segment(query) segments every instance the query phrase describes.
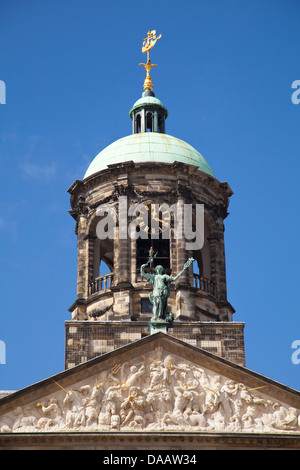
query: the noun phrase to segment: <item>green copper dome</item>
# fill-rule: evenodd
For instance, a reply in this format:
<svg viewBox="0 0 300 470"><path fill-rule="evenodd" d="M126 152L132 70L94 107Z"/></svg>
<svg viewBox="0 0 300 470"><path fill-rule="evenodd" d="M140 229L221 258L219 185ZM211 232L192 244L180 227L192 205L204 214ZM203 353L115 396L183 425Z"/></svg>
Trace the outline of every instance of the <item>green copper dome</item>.
<svg viewBox="0 0 300 470"><path fill-rule="evenodd" d="M120 163L128 161L132 161L136 163L141 162L155 162L172 163L176 161L192 165L198 166L198 169L214 177L214 173L209 165L200 153L189 144L175 137L163 133L151 132L143 132L141 133L133 134L120 139L114 142L99 153L91 163L86 172L84 178L86 178L100 171L107 169L107 165Z"/></svg>

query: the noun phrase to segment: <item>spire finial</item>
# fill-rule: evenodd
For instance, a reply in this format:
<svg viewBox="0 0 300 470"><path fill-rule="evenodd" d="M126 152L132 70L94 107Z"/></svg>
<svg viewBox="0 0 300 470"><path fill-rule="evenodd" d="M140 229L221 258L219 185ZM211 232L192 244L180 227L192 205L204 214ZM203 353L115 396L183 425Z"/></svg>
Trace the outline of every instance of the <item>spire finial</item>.
<svg viewBox="0 0 300 470"><path fill-rule="evenodd" d="M149 55L149 51L153 48L157 41L159 39L163 36L162 35L156 36L156 30L151 30L153 31L148 31L147 36L144 40L142 49L142 53L147 53L147 62L146 64L142 63L138 64L144 66L146 71L146 77L144 81L144 85L143 86L144 90L153 90L153 84L152 79L150 75L151 68L155 66L156 67L158 66L155 64L151 64L151 61Z"/></svg>

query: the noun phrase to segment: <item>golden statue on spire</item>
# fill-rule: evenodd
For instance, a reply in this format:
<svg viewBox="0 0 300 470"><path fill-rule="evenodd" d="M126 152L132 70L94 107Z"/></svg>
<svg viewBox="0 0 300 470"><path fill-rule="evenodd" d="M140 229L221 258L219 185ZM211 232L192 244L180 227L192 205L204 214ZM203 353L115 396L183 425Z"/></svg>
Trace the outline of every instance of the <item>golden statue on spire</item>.
<svg viewBox="0 0 300 470"><path fill-rule="evenodd" d="M156 36L156 30L151 30L153 31L148 31L147 36L144 40L142 49L142 53L147 53L147 62L146 64L142 63L138 64L144 66L146 71L146 77L144 81L144 85L143 86L144 90L153 90L153 84L152 79L150 75L151 68L155 66L156 67L158 66L155 64L151 64L151 61L149 55L149 51L153 48L157 41L159 39L163 36L162 35Z"/></svg>
<svg viewBox="0 0 300 470"><path fill-rule="evenodd" d="M147 53L153 48L157 41L157 40L161 38L162 37L161 33L157 38L156 35L156 30L151 30L153 31L148 31L147 36L148 37L144 39L142 50L143 53ZM149 58L148 56L147 59Z"/></svg>

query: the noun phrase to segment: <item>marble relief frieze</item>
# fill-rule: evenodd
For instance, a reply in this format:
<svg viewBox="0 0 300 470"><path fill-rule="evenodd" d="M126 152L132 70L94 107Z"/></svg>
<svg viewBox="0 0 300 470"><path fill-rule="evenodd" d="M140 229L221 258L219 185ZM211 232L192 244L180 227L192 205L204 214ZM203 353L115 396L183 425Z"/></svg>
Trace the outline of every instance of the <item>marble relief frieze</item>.
<svg viewBox="0 0 300 470"><path fill-rule="evenodd" d="M153 431L222 432L299 433L299 410L276 400L267 394L267 386L251 388L245 384L225 377L175 354L170 354L160 346L138 357L117 361L107 369L103 370L83 381L66 386L54 381L58 390L50 395L41 396L25 405L15 406L13 410L0 416L0 432L5 433L32 432L81 432L85 431L98 432L134 431L140 430L149 432Z"/></svg>

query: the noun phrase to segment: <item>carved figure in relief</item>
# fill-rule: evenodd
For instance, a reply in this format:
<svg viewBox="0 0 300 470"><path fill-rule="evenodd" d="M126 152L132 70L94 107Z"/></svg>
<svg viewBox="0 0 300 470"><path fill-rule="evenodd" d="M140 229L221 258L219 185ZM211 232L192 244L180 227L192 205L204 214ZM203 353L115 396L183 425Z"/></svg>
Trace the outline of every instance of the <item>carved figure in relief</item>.
<svg viewBox="0 0 300 470"><path fill-rule="evenodd" d="M164 388L168 385L170 374L170 359L166 358L165 360L162 360L161 352L160 349L157 349L156 353L156 359L150 358L151 362L150 367L150 382L149 389L151 390L156 389L160 389Z"/></svg>
<svg viewBox="0 0 300 470"><path fill-rule="evenodd" d="M100 412L99 410L98 423L99 427L102 428L107 429L110 424L111 420L111 409L109 405L105 400L101 405Z"/></svg>
<svg viewBox="0 0 300 470"><path fill-rule="evenodd" d="M102 402L102 405L99 413L98 422L100 426L109 426L113 424L114 428L118 427L121 420L116 418L118 415L118 404L122 399L122 390L123 384L118 385L114 385L108 388L105 396Z"/></svg>
<svg viewBox="0 0 300 470"><path fill-rule="evenodd" d="M282 429L287 430L297 430L299 427L299 422L298 413L297 409L293 408L294 407L289 407L283 420L282 425Z"/></svg>
<svg viewBox="0 0 300 470"><path fill-rule="evenodd" d="M206 380L204 385L203 386L206 392L205 398L205 402L203 407L204 413L211 413L217 410L220 400L220 390L222 385L221 382L221 378L218 374L212 378L210 382Z"/></svg>
<svg viewBox="0 0 300 470"><path fill-rule="evenodd" d="M29 430L37 424L37 418L32 412L30 408L31 407L27 407L23 408L19 406L14 409L14 414L15 418L12 427L12 431L15 431L20 429L25 430Z"/></svg>
<svg viewBox="0 0 300 470"><path fill-rule="evenodd" d="M230 399L226 392L222 388L221 390L216 396L215 404L216 404L218 411L225 417L223 418L231 416L233 412Z"/></svg>
<svg viewBox="0 0 300 470"><path fill-rule="evenodd" d="M174 424L182 427L187 424L187 418L189 417L192 406L193 401L197 395L195 391L187 389L185 385L181 384L181 385L174 387L175 398L173 411L166 413L163 418L162 423L166 425L170 425Z"/></svg>
<svg viewBox="0 0 300 470"><path fill-rule="evenodd" d="M145 397L146 403L146 412L145 419L146 425L150 428L155 428L159 422L160 424L161 419L160 406L159 408L160 402L159 398L158 400L157 392L148 390L149 391L145 393L146 399Z"/></svg>
<svg viewBox="0 0 300 470"><path fill-rule="evenodd" d="M110 424L112 428L117 429L119 428L121 419L119 413L118 409L118 405L122 399L122 390L118 389L120 390L114 389L116 390L111 390L108 394L108 399L106 411L107 412L107 416L110 417Z"/></svg>
<svg viewBox="0 0 300 470"><path fill-rule="evenodd" d="M258 413L257 409L253 404L249 404L247 407L245 414L242 416L241 420L243 424L243 428L247 430L251 429L254 427L255 427L258 417Z"/></svg>
<svg viewBox="0 0 300 470"><path fill-rule="evenodd" d="M288 408L281 406L276 402L273 406L274 411L272 415L272 418L268 424L270 428L273 428L283 430L296 430L298 427L298 415L297 411L293 407Z"/></svg>
<svg viewBox="0 0 300 470"><path fill-rule="evenodd" d="M170 390L167 389L161 392L161 398L160 405L161 415L164 416L165 414L166 413L170 411L172 404L172 395L170 391Z"/></svg>
<svg viewBox="0 0 300 470"><path fill-rule="evenodd" d="M85 411L84 406L81 399L80 400L79 392L70 389L66 395L63 401L63 405L65 414L66 428L78 427L85 425Z"/></svg>
<svg viewBox="0 0 300 470"><path fill-rule="evenodd" d="M204 413L202 413L200 408L200 404L196 402L194 402L191 409L187 410L185 414L187 422L193 427L196 427L202 430L206 428L207 424L207 422Z"/></svg>
<svg viewBox="0 0 300 470"><path fill-rule="evenodd" d="M223 386L222 385L221 391L225 392L227 396L233 397L236 396L239 390L239 384L232 380L227 380Z"/></svg>
<svg viewBox="0 0 300 470"><path fill-rule="evenodd" d="M179 409L175 409L171 412L165 414L162 420L162 426L165 427L171 427L175 425L175 426L180 428L181 429L184 427L185 423L184 417L183 416Z"/></svg>
<svg viewBox="0 0 300 470"><path fill-rule="evenodd" d="M183 414L186 408L189 407L193 399L193 392L189 390L188 390L183 386L182 385L174 388L174 392L176 397L175 399L174 406L174 412L177 413L177 412Z"/></svg>
<svg viewBox="0 0 300 470"><path fill-rule="evenodd" d="M209 422L213 429L219 431L219 432L225 430L225 418L223 414L220 410L217 410L212 417L212 418Z"/></svg>
<svg viewBox="0 0 300 470"><path fill-rule="evenodd" d="M79 397L79 401L81 398L82 408L81 408L84 413L84 418L80 413L80 422L81 426L84 422L88 427L98 422L98 418L99 411L98 408L98 401L102 398L103 394L103 388L101 384L99 386L96 382L94 386L88 385L81 386L76 392L80 393Z"/></svg>
<svg viewBox="0 0 300 470"><path fill-rule="evenodd" d="M244 384L239 384L240 398L244 405L246 403L248 404L252 402L253 401L253 397L249 392L247 388Z"/></svg>
<svg viewBox="0 0 300 470"><path fill-rule="evenodd" d="M127 387L130 387L137 383L142 375L144 375L145 371L145 367L143 364L139 369L135 366L131 366L130 371L129 377L125 380L127 381L125 382Z"/></svg>
<svg viewBox="0 0 300 470"><path fill-rule="evenodd" d="M247 422L253 427L253 422L256 427L260 427L259 410L259 405L267 406L268 405L267 401L257 396L250 394L247 388L244 384L238 384L238 392L236 398L232 400L232 405L234 412L239 424L239 431L242 427L244 422L245 427ZM252 404L258 405L253 407L252 408ZM245 417L245 410L249 410L246 413Z"/></svg>
<svg viewBox="0 0 300 470"><path fill-rule="evenodd" d="M104 394L103 386L102 384L98 385L96 382L94 386L88 385L81 386L78 391L81 393L88 395L91 399L95 399L100 400Z"/></svg>
<svg viewBox="0 0 300 470"><path fill-rule="evenodd" d="M44 416L38 419L36 426L38 429L48 431L52 429L57 426L59 427L64 422L63 420L61 408L58 404L58 400L54 398L50 398L50 400L43 403L39 403L35 406L40 407Z"/></svg>
<svg viewBox="0 0 300 470"><path fill-rule="evenodd" d="M1 418L0 419L0 433L5 433L10 432L12 431L13 419L10 415L5 415Z"/></svg>
<svg viewBox="0 0 300 470"><path fill-rule="evenodd" d="M83 400L83 404L85 408L85 415L86 423L87 427L92 425L98 421L98 415L97 402L96 398L88 397Z"/></svg>
<svg viewBox="0 0 300 470"><path fill-rule="evenodd" d="M122 403L120 409L120 414L121 422L122 426L129 425L130 427L142 429L145 423L144 414L144 409L146 402L144 397L142 396L140 388L134 386L130 388L129 395Z"/></svg>
<svg viewBox="0 0 300 470"><path fill-rule="evenodd" d="M225 415L230 416L234 415L239 416L241 413L241 409L243 406L240 400L239 393L239 384L232 380L228 380L222 387L220 393L220 401L224 409Z"/></svg>

